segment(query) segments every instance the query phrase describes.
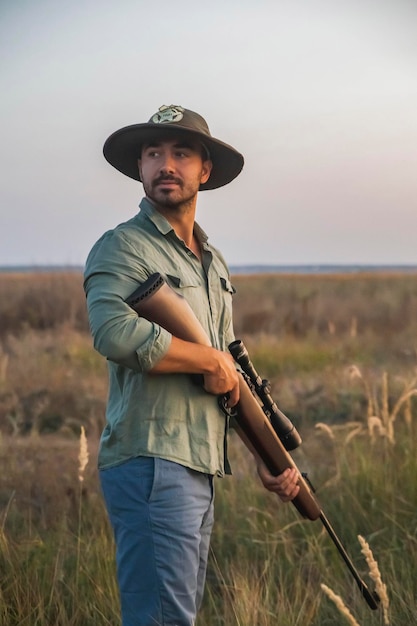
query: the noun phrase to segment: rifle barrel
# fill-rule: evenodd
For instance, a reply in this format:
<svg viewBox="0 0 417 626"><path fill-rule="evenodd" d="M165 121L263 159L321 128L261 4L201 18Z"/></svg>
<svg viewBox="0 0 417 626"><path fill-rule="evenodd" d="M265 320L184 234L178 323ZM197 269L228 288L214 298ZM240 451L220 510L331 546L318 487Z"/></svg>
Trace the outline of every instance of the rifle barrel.
<svg viewBox="0 0 417 626"><path fill-rule="evenodd" d="M380 600L379 595L375 590L371 592L364 581L361 578L359 574L330 523L325 514L321 510L320 519L323 525L352 574L361 592L369 607L373 610L377 610Z"/></svg>

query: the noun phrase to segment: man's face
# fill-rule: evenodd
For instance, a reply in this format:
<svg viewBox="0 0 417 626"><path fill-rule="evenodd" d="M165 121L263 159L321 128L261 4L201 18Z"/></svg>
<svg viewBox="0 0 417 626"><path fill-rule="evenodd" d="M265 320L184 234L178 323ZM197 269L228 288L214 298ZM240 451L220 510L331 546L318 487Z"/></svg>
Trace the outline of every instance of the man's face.
<svg viewBox="0 0 417 626"><path fill-rule="evenodd" d="M140 175L146 195L160 206L167 208L174 208L190 203L197 195L200 185L208 180L212 166L211 161L202 159L203 148L199 142L180 135L174 137L159 139L143 146L141 157L138 162Z"/></svg>

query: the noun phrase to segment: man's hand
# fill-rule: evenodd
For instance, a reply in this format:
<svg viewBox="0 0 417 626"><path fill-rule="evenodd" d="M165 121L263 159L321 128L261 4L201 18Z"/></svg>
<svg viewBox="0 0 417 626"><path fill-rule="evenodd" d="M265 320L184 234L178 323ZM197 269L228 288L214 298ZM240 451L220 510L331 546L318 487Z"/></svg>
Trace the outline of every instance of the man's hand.
<svg viewBox="0 0 417 626"><path fill-rule="evenodd" d="M258 457L257 462L257 470L264 487L270 491L275 493L278 495L282 502L288 502L294 499L297 495L300 488L298 484L299 472L294 468L287 468L284 472L277 476L273 476L262 461Z"/></svg>
<svg viewBox="0 0 417 626"><path fill-rule="evenodd" d="M164 356L149 372L153 374L177 373L204 374L204 389L209 393L216 395L228 396L228 407L234 407L239 400L239 377L233 357L229 353L218 350L212 347L185 341L173 336L168 351Z"/></svg>
<svg viewBox="0 0 417 626"><path fill-rule="evenodd" d="M232 356L228 353L216 350L213 350L212 354L214 357L214 371L204 374L204 389L208 392L215 395L228 395L228 399L227 403L230 408L236 405L239 400L239 379L234 360Z"/></svg>

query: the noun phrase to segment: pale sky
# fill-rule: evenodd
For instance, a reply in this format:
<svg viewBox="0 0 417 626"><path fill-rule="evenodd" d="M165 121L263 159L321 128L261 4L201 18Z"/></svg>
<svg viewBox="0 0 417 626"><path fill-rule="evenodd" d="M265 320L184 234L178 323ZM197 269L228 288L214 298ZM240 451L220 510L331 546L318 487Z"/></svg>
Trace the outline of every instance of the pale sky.
<svg viewBox="0 0 417 626"><path fill-rule="evenodd" d="M231 264L417 264L417 1L411 0L163 0L152 2L148 0L0 0L0 78L2 121L0 148L0 265L83 264L91 246L103 232L134 215L143 193L141 185L119 173L104 160L101 147L109 134L126 125L147 121L161 104L178 104L204 115L214 136L235 146L246 157L243 173L227 187L199 194L198 221Z"/></svg>

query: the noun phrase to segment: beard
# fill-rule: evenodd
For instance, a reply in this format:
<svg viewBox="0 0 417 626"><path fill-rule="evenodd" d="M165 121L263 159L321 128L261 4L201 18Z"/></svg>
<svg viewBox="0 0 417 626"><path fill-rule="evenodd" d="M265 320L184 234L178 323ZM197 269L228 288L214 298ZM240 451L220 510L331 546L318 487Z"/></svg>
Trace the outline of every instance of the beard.
<svg viewBox="0 0 417 626"><path fill-rule="evenodd" d="M183 180L173 175L162 175L148 183L143 182L144 191L149 198L160 207L165 209L176 210L188 205L194 200L199 190L199 182L197 181L191 183L185 184ZM163 182L170 183L175 183L175 187L163 187Z"/></svg>

